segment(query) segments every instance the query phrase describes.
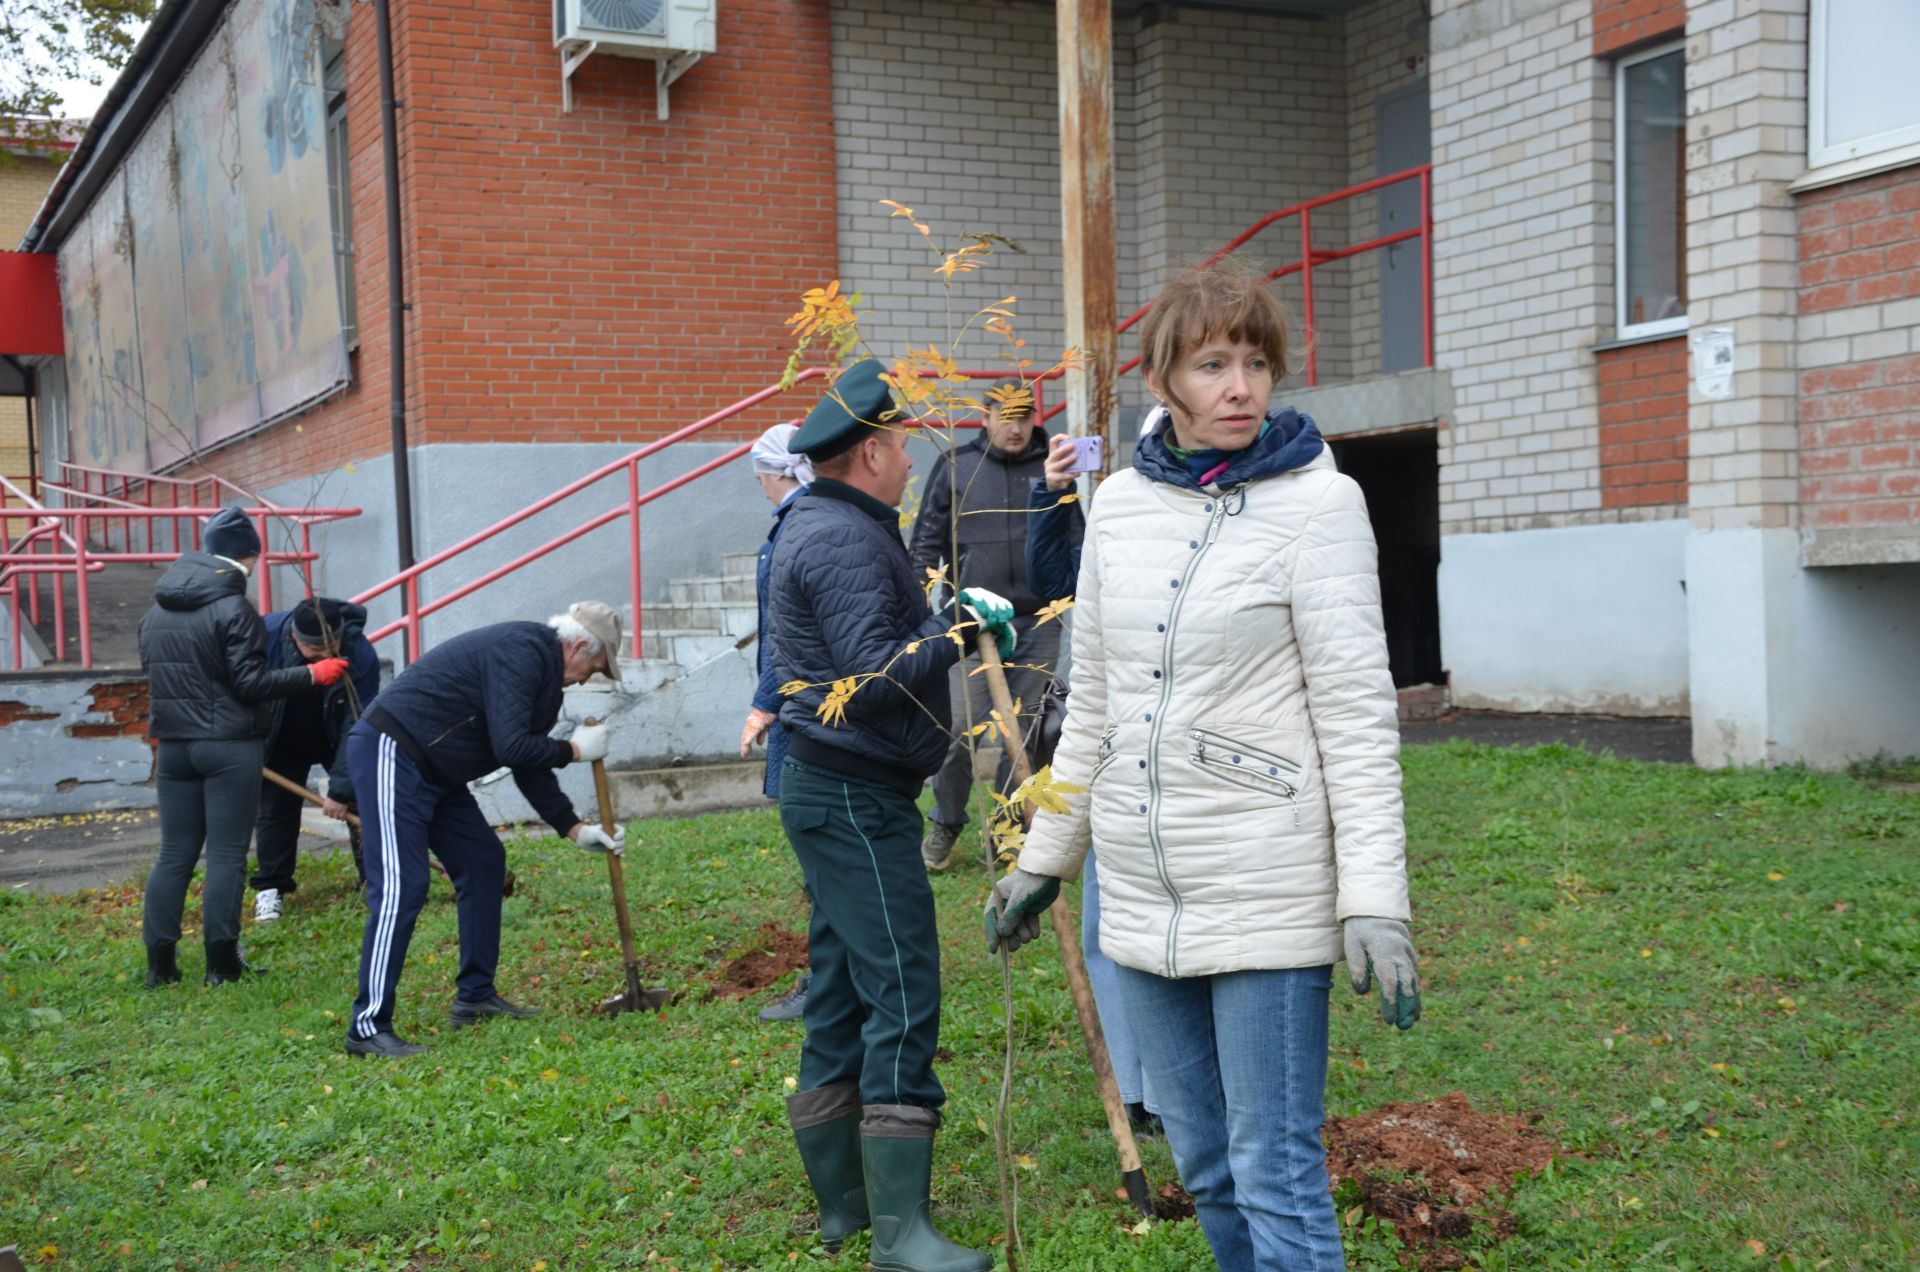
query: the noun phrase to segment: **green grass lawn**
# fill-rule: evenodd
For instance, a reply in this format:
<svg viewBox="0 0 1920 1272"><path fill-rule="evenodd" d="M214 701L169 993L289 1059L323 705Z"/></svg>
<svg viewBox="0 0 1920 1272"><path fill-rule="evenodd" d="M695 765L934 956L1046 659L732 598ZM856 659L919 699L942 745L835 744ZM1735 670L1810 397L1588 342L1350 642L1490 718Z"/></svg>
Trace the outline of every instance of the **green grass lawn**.
<svg viewBox="0 0 1920 1272"><path fill-rule="evenodd" d="M501 988L547 1014L452 1035L444 1026L457 956L453 904L438 879L400 987L399 1029L432 1052L404 1063L356 1061L340 1051L363 918L345 854L310 863L284 921L246 934L266 979L209 992L193 937L182 948L189 983L156 993L142 989L138 888L52 899L16 893L0 898L0 1239L30 1261L71 1268L783 1268L827 1259L806 1232L810 1201L782 1115L802 1033L751 1020L764 999L704 1001L702 986L761 922L803 923L796 870L771 812L638 825L627 867L648 981L696 988L661 1017L596 1019L590 1006L622 983L603 863L551 838L510 844L520 892L506 904ZM1403 1036L1337 981L1328 1110L1336 1116L1462 1090L1482 1110L1535 1114L1564 1156L1513 1192L1514 1236L1467 1240L1474 1266L1496 1269L1920 1267L1920 797L1841 775L1694 772L1547 748L1513 753L1452 745L1411 750L1406 760L1416 938L1425 961L1425 1019ZM1212 1266L1191 1221L1133 1232L1055 952L1040 943L1015 959L1017 1171L1026 1269L1184 1269ZM943 927L947 1112L934 1189L943 1227L981 1245L1001 1231L991 1122L1003 1041L1000 973L978 937L985 874L959 870L934 879ZM1393 1233L1368 1217L1347 1229L1353 1268L1398 1267ZM1154 1182L1173 1177L1164 1144L1146 1144ZM861 1267L859 1237L839 1265Z"/></svg>

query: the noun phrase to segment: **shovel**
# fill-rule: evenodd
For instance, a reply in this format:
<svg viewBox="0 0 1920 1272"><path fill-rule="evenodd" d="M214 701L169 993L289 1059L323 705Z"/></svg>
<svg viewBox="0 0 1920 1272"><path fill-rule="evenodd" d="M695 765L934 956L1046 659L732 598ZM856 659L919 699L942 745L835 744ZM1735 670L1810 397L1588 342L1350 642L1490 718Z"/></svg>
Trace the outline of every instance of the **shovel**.
<svg viewBox="0 0 1920 1272"><path fill-rule="evenodd" d="M606 855L625 972L625 986L623 991L600 1002L598 1009L603 1015L612 1016L627 1011L657 1012L670 1000L671 992L663 988L642 989L629 912L622 857L609 851ZM616 826L611 791L603 760L595 759L591 765L603 830L610 835L615 834ZM597 724L596 720L590 717L585 722L590 726Z"/></svg>
<svg viewBox="0 0 1920 1272"><path fill-rule="evenodd" d="M1064 898L1058 898L1048 911L1060 948L1062 962L1095 1077L1096 1085L1116 1148L1127 1198L1138 1214L1150 1217L1154 1213L1151 1193L1128 1116L1118 1088L1074 924ZM994 636L981 631L977 637L977 648L1016 784L1024 782L1033 775Z"/></svg>
<svg viewBox="0 0 1920 1272"><path fill-rule="evenodd" d="M325 801L322 796L271 769L262 769L262 776L271 783L311 803L324 806ZM504 874L502 889L503 899L514 896L515 876L509 868ZM346 822L356 830L361 829L361 821L357 814L349 811L346 815ZM437 860L430 857L429 864L434 871L446 878L447 873L443 865Z"/></svg>

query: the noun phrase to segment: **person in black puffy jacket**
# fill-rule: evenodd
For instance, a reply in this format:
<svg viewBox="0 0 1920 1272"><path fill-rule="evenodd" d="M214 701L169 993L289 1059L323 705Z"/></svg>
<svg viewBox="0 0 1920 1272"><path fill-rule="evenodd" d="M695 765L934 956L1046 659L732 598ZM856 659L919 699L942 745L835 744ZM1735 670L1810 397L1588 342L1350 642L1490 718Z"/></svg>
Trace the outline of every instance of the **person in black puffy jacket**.
<svg viewBox="0 0 1920 1272"><path fill-rule="evenodd" d="M274 701L339 681L348 664L337 658L279 670L268 668L264 623L246 596L246 584L262 545L243 512L228 508L206 522L202 551L185 553L168 569L155 589L156 602L139 624L138 643L150 690L149 734L157 743L157 785L162 845L145 890L143 924L150 987L180 980L176 954L186 891L204 844L207 862L202 918L208 985L234 980L251 971L239 955L238 941L249 837L257 810L265 745Z"/></svg>

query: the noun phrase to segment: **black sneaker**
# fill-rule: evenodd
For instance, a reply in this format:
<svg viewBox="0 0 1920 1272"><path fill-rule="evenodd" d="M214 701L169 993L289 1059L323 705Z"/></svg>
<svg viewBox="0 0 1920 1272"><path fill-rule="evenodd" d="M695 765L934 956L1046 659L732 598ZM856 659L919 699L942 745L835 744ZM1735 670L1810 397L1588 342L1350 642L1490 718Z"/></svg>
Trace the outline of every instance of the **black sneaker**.
<svg viewBox="0 0 1920 1272"><path fill-rule="evenodd" d="M762 1009L758 1014L757 1020L767 1023L795 1020L802 1018L810 984L810 970L801 970L794 989L784 998Z"/></svg>
<svg viewBox="0 0 1920 1272"><path fill-rule="evenodd" d="M370 1038L359 1038L349 1034L346 1040L345 1049L348 1054L358 1056L373 1056L389 1058L404 1058L424 1053L425 1047L409 1043L393 1032L383 1031Z"/></svg>
<svg viewBox="0 0 1920 1272"><path fill-rule="evenodd" d="M528 1018L540 1015L537 1009L515 1005L497 993L488 999L478 1002L455 1001L450 1011L450 1025L456 1029L471 1026L489 1018L501 1016L516 1018Z"/></svg>

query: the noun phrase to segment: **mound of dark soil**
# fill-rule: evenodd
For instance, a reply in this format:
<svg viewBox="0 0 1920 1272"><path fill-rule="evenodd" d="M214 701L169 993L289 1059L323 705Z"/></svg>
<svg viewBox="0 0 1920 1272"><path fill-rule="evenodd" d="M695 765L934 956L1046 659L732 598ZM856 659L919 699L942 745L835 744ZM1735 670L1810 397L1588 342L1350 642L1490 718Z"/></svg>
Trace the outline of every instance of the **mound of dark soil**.
<svg viewBox="0 0 1920 1272"><path fill-rule="evenodd" d="M741 952L715 969L708 998L739 999L765 989L791 972L807 966L808 947L806 934L781 929L772 922L762 924L743 944Z"/></svg>

